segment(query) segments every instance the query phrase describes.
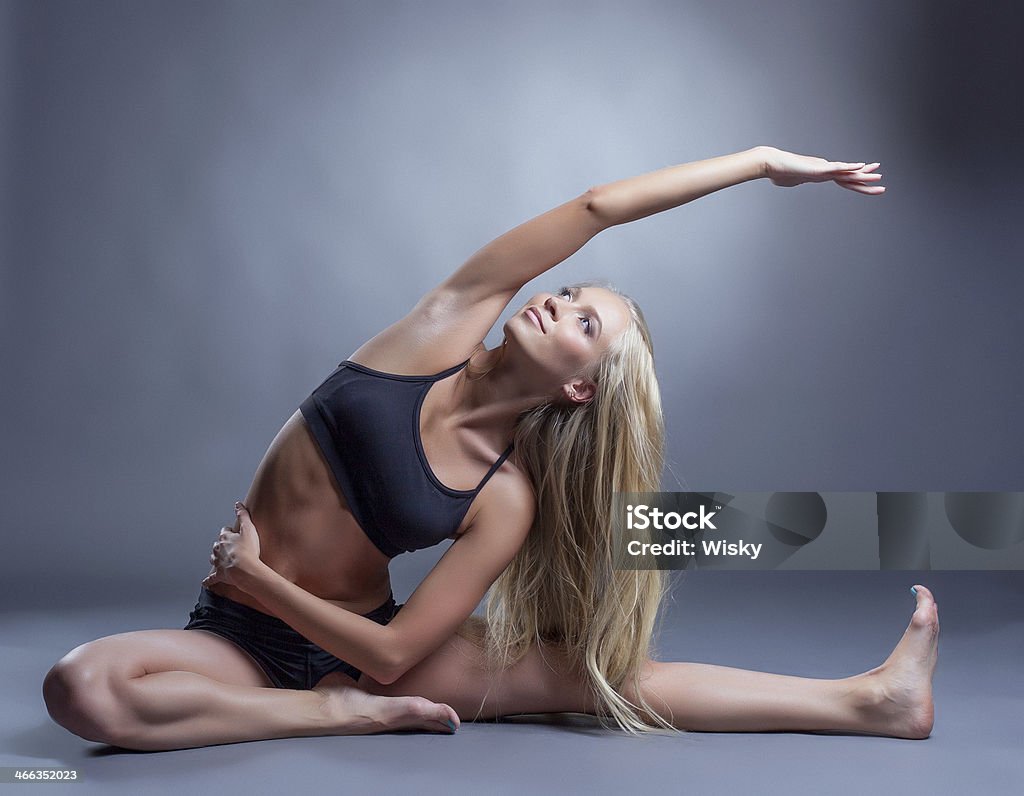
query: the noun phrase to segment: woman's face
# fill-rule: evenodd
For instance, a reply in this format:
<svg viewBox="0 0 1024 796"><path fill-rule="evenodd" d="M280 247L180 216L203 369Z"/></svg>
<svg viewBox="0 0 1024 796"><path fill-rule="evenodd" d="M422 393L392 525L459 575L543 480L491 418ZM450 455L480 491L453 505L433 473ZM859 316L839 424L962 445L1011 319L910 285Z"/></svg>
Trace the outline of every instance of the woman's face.
<svg viewBox="0 0 1024 796"><path fill-rule="evenodd" d="M540 390L559 385L570 385L564 392L570 400L574 391L580 400L588 399L594 385L577 376L598 360L630 321L630 313L624 300L611 291L600 287L585 287L572 289L564 288L556 293L540 293L531 297L524 308L506 322L505 332L510 350L506 353L529 360L536 368Z"/></svg>

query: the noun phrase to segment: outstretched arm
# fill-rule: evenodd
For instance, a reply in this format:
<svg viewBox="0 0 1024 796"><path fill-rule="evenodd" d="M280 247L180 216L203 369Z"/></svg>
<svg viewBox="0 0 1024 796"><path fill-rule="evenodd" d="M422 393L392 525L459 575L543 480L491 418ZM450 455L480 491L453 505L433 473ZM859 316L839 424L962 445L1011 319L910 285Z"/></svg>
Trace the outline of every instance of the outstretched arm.
<svg viewBox="0 0 1024 796"><path fill-rule="evenodd" d="M742 152L689 163L590 188L582 194L506 232L471 255L455 272L424 296L411 312L374 337L353 355L356 360L386 362L393 372L439 371L471 356L521 287L558 265L606 228L673 208L718 190L753 179L767 178L779 186L792 186L807 182L833 181L846 188L867 194L881 194L880 175L871 173L879 164L845 163L798 155L771 147L756 147Z"/></svg>
<svg viewBox="0 0 1024 796"><path fill-rule="evenodd" d="M759 178L769 178L774 185L790 187L807 182L834 181L841 186L864 193L879 194L885 189L875 184L882 176L871 173L879 164L835 162L821 158L798 155L771 147L759 146L742 152L679 165L600 186L591 189L590 211L601 220L603 227L626 223L676 207L721 189Z"/></svg>
<svg viewBox="0 0 1024 796"><path fill-rule="evenodd" d="M602 230L674 208L724 188L764 177L777 186L790 187L807 182L833 181L845 188L868 194L881 194L885 189L876 183L882 175L872 173L880 164L838 162L796 154L768 146L758 146L741 152L687 163L590 188L585 193L505 233L472 255L441 287L461 299L457 303L463 308L466 296L473 300L496 294L502 297L498 312L520 288L570 256Z"/></svg>
<svg viewBox="0 0 1024 796"><path fill-rule="evenodd" d="M688 202L717 190L750 180L766 176L765 162L769 147L755 147L743 152L684 164L591 188L579 196L508 231L476 252L439 287L437 294L454 297L452 303L460 307L496 296L500 299L491 310L495 318L519 289L572 255L605 228L635 220Z"/></svg>

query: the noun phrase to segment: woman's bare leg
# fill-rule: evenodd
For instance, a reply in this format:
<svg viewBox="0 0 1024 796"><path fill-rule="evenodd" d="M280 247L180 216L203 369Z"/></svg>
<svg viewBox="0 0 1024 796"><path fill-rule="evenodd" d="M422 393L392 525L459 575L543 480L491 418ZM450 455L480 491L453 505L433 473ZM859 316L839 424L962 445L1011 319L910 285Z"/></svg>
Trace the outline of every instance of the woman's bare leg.
<svg viewBox="0 0 1024 796"><path fill-rule="evenodd" d="M927 738L934 722L931 683L936 661L939 626L935 602L929 590L917 586L917 606L905 634L885 663L869 672L837 680L795 677L705 664L650 662L641 678L641 694L658 714L680 729L699 731L792 731L865 733L910 738ZM573 675L560 652L555 648L532 649L520 663L497 678L485 670L480 652L470 641L457 637L393 685L382 686L364 676L359 685L381 695L417 694L452 705L465 720L523 713L560 712L595 713L595 707L577 675ZM636 703L638 695L628 688L624 695Z"/></svg>
<svg viewBox="0 0 1024 796"><path fill-rule="evenodd" d="M934 717L931 684L937 656L938 625L937 608L930 591L918 585L917 606L904 636L884 664L868 672L839 680L815 679L779 675L701 664L677 663L652 663L642 686L645 697L661 716L672 717L682 728L703 731L820 731L880 734L909 738L925 738L930 734Z"/></svg>
<svg viewBox="0 0 1024 796"><path fill-rule="evenodd" d="M327 675L312 691L276 689L252 659L232 642L203 630L145 630L102 638L76 648L58 662L47 675L42 692L52 719L84 739L140 750L160 750L293 736L363 734L396 729L420 729L450 733L449 719L458 725L458 717L450 707L419 698L398 700L366 694L346 674Z"/></svg>

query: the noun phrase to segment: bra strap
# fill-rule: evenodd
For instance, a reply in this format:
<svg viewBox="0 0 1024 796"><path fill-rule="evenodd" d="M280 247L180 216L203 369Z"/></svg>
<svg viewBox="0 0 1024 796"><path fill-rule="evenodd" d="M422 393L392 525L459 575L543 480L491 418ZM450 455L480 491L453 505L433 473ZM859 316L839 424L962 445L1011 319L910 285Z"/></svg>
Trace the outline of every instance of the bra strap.
<svg viewBox="0 0 1024 796"><path fill-rule="evenodd" d="M460 363L438 373L425 377L433 382L441 380L461 370L466 367L470 360L468 359Z"/></svg>
<svg viewBox="0 0 1024 796"><path fill-rule="evenodd" d="M514 447L514 443L510 443L509 445L501 455L495 462L478 486L475 491L479 492L491 477L500 467L511 453Z"/></svg>

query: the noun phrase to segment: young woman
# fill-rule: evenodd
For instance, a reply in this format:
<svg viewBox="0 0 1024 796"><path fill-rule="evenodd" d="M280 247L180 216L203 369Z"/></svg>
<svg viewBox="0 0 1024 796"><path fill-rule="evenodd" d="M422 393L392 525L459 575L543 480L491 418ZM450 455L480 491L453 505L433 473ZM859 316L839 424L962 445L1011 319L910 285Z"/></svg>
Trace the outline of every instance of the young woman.
<svg viewBox="0 0 1024 796"><path fill-rule="evenodd" d="M234 528L223 529L211 555L212 567L186 629L128 632L83 644L61 659L45 678L44 694L51 717L82 738L134 749L155 750L288 736L367 733L407 727L452 733L465 718L540 712L586 712L611 719L624 729L849 731L923 739L933 726L931 680L937 649L938 619L932 594L917 586L917 607L904 637L881 667L841 680L806 679L701 664L653 662L647 656L664 584L662 572L613 570L610 507L612 492L659 490L663 459L663 423L650 334L636 303L613 289L589 283L536 294L505 324L503 344L488 351L481 341L516 293L607 228L678 206L725 187L765 176L779 187L828 181L869 196L883 193L876 164L832 162L760 146L747 151L669 168L594 188L496 238L422 299L411 312L357 349L309 396L276 436L258 469ZM387 564L396 554L433 545L448 537L456 540L399 612L391 593ZM490 589L486 623L469 617Z"/></svg>

